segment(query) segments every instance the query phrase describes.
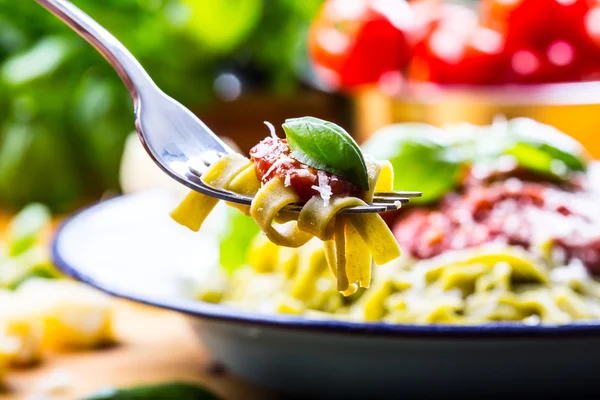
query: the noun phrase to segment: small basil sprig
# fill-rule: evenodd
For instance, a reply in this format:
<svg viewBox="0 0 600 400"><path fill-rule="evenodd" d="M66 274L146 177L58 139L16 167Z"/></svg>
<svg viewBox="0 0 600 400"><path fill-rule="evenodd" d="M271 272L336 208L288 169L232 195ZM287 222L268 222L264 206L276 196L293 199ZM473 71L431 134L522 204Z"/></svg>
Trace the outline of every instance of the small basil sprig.
<svg viewBox="0 0 600 400"><path fill-rule="evenodd" d="M366 164L362 153L358 145L344 129L333 123L313 117L302 117L298 118L287 119L283 126L292 155L299 161L311 167L337 175L353 183L362 190L369 190L369 185Z"/></svg>

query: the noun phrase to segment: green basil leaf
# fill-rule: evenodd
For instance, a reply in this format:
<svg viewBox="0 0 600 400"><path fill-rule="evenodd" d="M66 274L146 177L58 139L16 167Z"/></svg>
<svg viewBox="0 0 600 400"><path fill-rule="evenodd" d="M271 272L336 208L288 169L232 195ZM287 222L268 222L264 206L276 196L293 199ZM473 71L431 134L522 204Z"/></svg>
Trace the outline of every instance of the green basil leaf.
<svg viewBox="0 0 600 400"><path fill-rule="evenodd" d="M145 385L127 388L118 388L108 387L82 399L83 400L145 400L149 399L158 400L219 400L217 396L206 389L198 385L187 383L174 382L168 383Z"/></svg>
<svg viewBox="0 0 600 400"><path fill-rule="evenodd" d="M458 186L460 174L464 164L459 155L452 146L446 146L445 132L428 124L420 123L397 123L381 129L368 139L363 145L363 151L379 159L386 159L390 161L394 169L394 190L412 190L422 192L422 197L411 199L411 204L428 204L434 202Z"/></svg>
<svg viewBox="0 0 600 400"><path fill-rule="evenodd" d="M453 138L448 144L461 152L461 156L465 161L493 166L501 156L510 155L520 167L539 173L548 177L561 179L568 178L569 173L576 171L584 171L591 158L582 145L574 139L553 127L528 118L521 117L505 121L499 121L486 126L478 126L464 123L451 126L445 128Z"/></svg>
<svg viewBox="0 0 600 400"><path fill-rule="evenodd" d="M507 151L516 157L520 165L553 175L562 175L553 168L557 163L563 163L566 168L571 171L584 171L591 158L585 149L578 141L550 125L544 124L528 118L516 118L508 121L507 126L509 133L514 139L512 145Z"/></svg>
<svg viewBox="0 0 600 400"><path fill-rule="evenodd" d="M354 140L344 129L333 123L313 117L286 119L283 128L286 134L292 155L301 162L314 168L334 174L350 181L363 190L369 190L369 185L366 164L360 148Z"/></svg>

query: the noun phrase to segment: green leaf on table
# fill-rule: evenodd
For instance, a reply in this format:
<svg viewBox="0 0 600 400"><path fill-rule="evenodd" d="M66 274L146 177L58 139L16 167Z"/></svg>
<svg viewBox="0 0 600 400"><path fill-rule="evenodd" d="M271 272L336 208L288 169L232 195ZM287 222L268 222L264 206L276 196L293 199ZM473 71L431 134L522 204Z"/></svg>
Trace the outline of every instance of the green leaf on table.
<svg viewBox="0 0 600 400"><path fill-rule="evenodd" d="M422 191L422 197L411 199L411 204L426 204L434 202L450 191L457 187L464 160L453 147L444 144L444 132L430 125L422 123L400 123L385 127L374 134L363 145L364 154L370 154L378 159L391 161L394 171L394 190Z"/></svg>
<svg viewBox="0 0 600 400"><path fill-rule="evenodd" d="M41 233L50 226L51 220L51 214L49 209L45 205L38 203L32 203L23 208L10 222L7 229L7 233L9 249L9 255L15 256L23 253L35 245Z"/></svg>
<svg viewBox="0 0 600 400"><path fill-rule="evenodd" d="M20 274L14 276L13 279L0 286L4 286L10 290L16 290L20 285L24 283L28 280L32 278L55 279L61 278L61 275L51 263L44 263L33 265L25 269L20 271ZM2 274L0 271L0 278Z"/></svg>
<svg viewBox="0 0 600 400"><path fill-rule="evenodd" d="M246 256L248 248L254 238L260 231L260 229L254 220L237 209L231 207L227 207L227 216L226 229L221 238L220 245L220 265L225 268L228 272L232 272L239 267L246 263Z"/></svg>
<svg viewBox="0 0 600 400"><path fill-rule="evenodd" d="M313 117L302 117L300 118L287 119L283 126L292 155L301 162L311 167L331 173L346 179L363 190L369 190L368 176L366 165L361 149L354 140L344 129L333 123Z"/></svg>
<svg viewBox="0 0 600 400"><path fill-rule="evenodd" d="M2 260L0 264L0 288L6 288L12 290L16 289L21 284L29 279L34 277L50 279L55 279L62 276L50 262L48 256L48 249L44 246L34 246L16 255L12 256Z"/></svg>
<svg viewBox="0 0 600 400"><path fill-rule="evenodd" d="M128 388L110 388L103 389L94 394L82 398L81 400L175 400L220 400L218 397L201 386L188 383L172 382L174 383L167 383L150 385L146 385Z"/></svg>

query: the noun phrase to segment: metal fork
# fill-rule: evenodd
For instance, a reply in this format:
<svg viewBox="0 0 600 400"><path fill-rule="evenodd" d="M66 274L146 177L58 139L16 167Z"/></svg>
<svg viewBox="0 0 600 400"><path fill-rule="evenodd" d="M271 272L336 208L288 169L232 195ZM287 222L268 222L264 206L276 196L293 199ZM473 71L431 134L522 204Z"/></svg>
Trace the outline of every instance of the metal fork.
<svg viewBox="0 0 600 400"><path fill-rule="evenodd" d="M141 141L149 155L160 168L172 178L191 189L209 196L230 202L249 205L253 199L227 191L211 188L201 181L201 172L220 157L236 152L228 146L188 109L160 90L140 64L126 48L111 34L85 13L67 0L35 0L41 5L61 20L98 50L114 68L128 89L133 100L135 125ZM376 193L373 203L368 206L346 208L341 213L383 212L397 209L400 205L408 202L410 197L421 196L419 192L394 192L392 193ZM299 211L301 204L287 206L289 211Z"/></svg>

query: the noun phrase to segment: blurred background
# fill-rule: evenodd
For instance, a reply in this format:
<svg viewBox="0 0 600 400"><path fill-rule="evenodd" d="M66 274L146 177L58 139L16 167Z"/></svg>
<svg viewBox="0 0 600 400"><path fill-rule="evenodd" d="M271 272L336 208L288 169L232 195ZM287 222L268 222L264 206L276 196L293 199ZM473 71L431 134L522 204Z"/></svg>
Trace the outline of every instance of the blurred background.
<svg viewBox="0 0 600 400"><path fill-rule="evenodd" d="M597 0L577 0L505 1L500 0L426 1L330 1L325 8L323 0L108 0L104 1L80 0L76 4L107 28L133 52L161 88L199 114L213 130L236 141L243 151L265 135L264 120L280 125L286 117L313 115L340 123L361 140L380 127L395 121L423 121L438 125L458 121L489 123L495 115L526 115L551 124L577 137L598 157L595 131L600 127L594 96L598 87L592 83L579 86L572 82L593 81L597 76L600 57L600 10ZM120 191L119 171L126 138L134 129L130 97L114 72L95 50L35 2L0 0L0 206L11 213L32 202L42 202L61 214ZM434 85L447 88L439 92Z"/></svg>
<svg viewBox="0 0 600 400"><path fill-rule="evenodd" d="M292 115L318 114L335 120L340 108L339 99L307 88L301 78L306 68L306 30L323 0L292 1L288 0L111 0L105 1L83 0L76 3L123 42L140 61L161 88L199 114L214 131L240 142L240 146L246 147L266 131L262 121L269 120L276 122ZM5 209L16 210L32 201L45 203L57 212L66 212L104 195L119 191L118 172L125 139L134 130L131 99L110 65L88 44L57 19L32 1L0 0L0 202Z"/></svg>

